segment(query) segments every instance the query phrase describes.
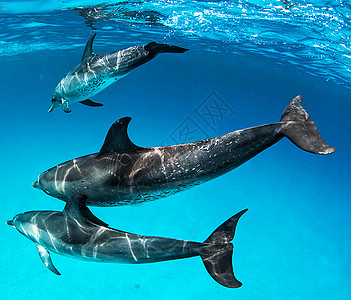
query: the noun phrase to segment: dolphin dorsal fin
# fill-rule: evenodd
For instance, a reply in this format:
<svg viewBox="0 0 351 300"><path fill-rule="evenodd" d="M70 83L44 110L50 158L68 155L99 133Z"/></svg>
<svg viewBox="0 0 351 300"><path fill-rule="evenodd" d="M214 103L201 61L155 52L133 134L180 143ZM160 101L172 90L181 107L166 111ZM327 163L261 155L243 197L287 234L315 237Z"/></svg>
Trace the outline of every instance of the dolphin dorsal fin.
<svg viewBox="0 0 351 300"><path fill-rule="evenodd" d="M110 128L107 134L103 145L100 150L100 154L113 153L128 153L135 152L143 148L137 146L129 139L127 131L128 126L131 120L131 117L125 117L116 121Z"/></svg>
<svg viewBox="0 0 351 300"><path fill-rule="evenodd" d="M64 208L63 213L65 216L80 221L86 220L85 219L80 210L80 206L86 201L87 197L82 195L74 195L69 199L68 199Z"/></svg>
<svg viewBox="0 0 351 300"><path fill-rule="evenodd" d="M95 32L89 39L86 44L82 57L81 61L85 60L87 58L91 57L93 54L92 46L94 38L95 38L96 34Z"/></svg>
<svg viewBox="0 0 351 300"><path fill-rule="evenodd" d="M85 204L87 197L83 195L73 195L67 202L65 207L63 211L63 214L67 217L81 222L88 221L97 225L105 227L108 227L108 224L97 218L89 209Z"/></svg>
<svg viewBox="0 0 351 300"><path fill-rule="evenodd" d="M38 252L39 255L42 261L47 268L55 274L57 275L61 275L57 269L56 269L51 260L50 254L47 249L46 249L42 246L38 244L36 244Z"/></svg>

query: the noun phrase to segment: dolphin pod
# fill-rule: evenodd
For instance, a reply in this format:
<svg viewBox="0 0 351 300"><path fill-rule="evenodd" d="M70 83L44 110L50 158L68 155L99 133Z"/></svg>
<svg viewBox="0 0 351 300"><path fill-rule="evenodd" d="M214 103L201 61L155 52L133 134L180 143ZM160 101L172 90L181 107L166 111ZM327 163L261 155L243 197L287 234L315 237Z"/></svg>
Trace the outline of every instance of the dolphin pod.
<svg viewBox="0 0 351 300"><path fill-rule="evenodd" d="M212 139L186 144L153 148L139 147L132 143L127 134L127 127L131 119L127 117L117 120L111 127L99 152L74 159L58 165L40 174L33 186L42 190L49 195L65 201L70 201L71 197L78 195L84 196L88 205L99 206L111 206L137 204L165 197L179 192L213 179L234 169L285 137L286 137L303 150L318 154L328 154L334 152L335 148L326 144L321 137L314 122L309 119L309 115L302 106L301 102L302 96L297 96L292 100L283 113L280 122L236 131Z"/></svg>
<svg viewBox="0 0 351 300"><path fill-rule="evenodd" d="M52 103L48 111L50 112L59 107L63 108L64 112L68 113L71 112L69 105L75 102L79 102L85 105L95 107L102 106L101 103L94 102L89 99L118 80L129 74L132 70L152 59L160 53L182 53L188 50L184 48L151 42L145 46L135 46L123 50L105 54L94 54L92 48L93 41L96 35L95 32L87 42L80 64L73 69L59 82L54 91L52 98Z"/></svg>
<svg viewBox="0 0 351 300"><path fill-rule="evenodd" d="M229 172L247 161L285 137L301 149L311 153L323 155L333 153L335 149L324 142L315 125L302 105L302 96L297 96L289 104L284 111L279 122L235 131L215 138L186 144L152 148L136 146L129 138L127 130L131 118L127 117L117 120L110 128L99 152L73 159L58 165L40 174L33 185L47 194L67 202L63 211L31 211L19 214L5 223L15 228L23 235L35 243L41 260L49 270L58 275L61 275L52 263L49 251L62 255L85 260L103 262L148 263L200 256L208 272L214 280L225 287L236 288L241 286L241 282L235 278L232 264L233 246L232 242L239 218L248 210L243 210L230 218L215 230L203 243L167 238L137 235L114 229L94 215L86 206L111 206L130 205L163 198L203 183ZM80 64L68 73L57 86L52 97L52 103L49 112L61 106L66 113L71 111L70 104L76 102L91 106L102 106L102 104L94 102L89 99L134 69L150 60L161 52L180 53L186 52L185 48L152 42L144 46L138 46L111 53L95 55L91 49L95 34L88 40Z"/></svg>
<svg viewBox="0 0 351 300"><path fill-rule="evenodd" d="M247 210L246 209L231 217L219 227L202 243L159 237L137 235L117 230L99 224L84 216L88 209L85 205L83 197L74 197L64 208L63 212L53 211L32 211L16 215L13 219L6 223L15 228L23 235L36 244L39 255L46 267L55 274L60 275L51 260L49 251L71 257L90 261L105 262L118 262L134 264L158 262L200 256L209 274L221 285L232 288L240 287L241 283L234 277L232 262L233 246L230 242L234 237L236 226L239 219Z"/></svg>

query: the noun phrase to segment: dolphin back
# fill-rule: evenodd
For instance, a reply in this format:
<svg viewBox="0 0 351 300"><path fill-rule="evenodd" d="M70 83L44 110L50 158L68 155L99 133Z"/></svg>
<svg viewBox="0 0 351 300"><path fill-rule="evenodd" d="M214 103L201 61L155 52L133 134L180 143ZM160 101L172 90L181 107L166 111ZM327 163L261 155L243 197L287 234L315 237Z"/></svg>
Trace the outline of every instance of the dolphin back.
<svg viewBox="0 0 351 300"><path fill-rule="evenodd" d="M231 288L237 288L243 284L236 279L234 275L232 262L233 246L230 242L234 237L237 224L239 219L247 210L247 208L229 219L216 229L205 241L200 251L200 255L208 272L215 281L224 286Z"/></svg>

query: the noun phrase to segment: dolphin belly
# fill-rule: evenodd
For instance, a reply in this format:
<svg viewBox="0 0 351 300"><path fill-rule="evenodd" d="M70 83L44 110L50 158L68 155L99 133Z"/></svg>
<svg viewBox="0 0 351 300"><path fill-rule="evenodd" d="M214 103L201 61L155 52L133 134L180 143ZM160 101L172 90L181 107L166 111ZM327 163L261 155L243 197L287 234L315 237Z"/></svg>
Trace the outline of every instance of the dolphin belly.
<svg viewBox="0 0 351 300"><path fill-rule="evenodd" d="M85 74L80 74L68 75L62 80L58 89L58 93L62 95L62 98L71 103L82 101L86 100L94 96L126 75L119 75L113 76L109 74L104 73L102 74L93 74L89 75Z"/></svg>

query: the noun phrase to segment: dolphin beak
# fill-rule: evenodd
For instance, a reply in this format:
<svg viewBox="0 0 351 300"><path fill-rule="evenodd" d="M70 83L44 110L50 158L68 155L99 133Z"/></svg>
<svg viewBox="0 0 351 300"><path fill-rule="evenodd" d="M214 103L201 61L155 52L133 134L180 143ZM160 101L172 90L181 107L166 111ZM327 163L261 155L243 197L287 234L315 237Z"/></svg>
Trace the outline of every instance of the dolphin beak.
<svg viewBox="0 0 351 300"><path fill-rule="evenodd" d="M32 183L32 186L35 188L40 189L38 181L36 181Z"/></svg>
<svg viewBox="0 0 351 300"><path fill-rule="evenodd" d="M5 222L7 223L6 224L14 228L15 228L15 226L13 220L9 220Z"/></svg>
<svg viewBox="0 0 351 300"><path fill-rule="evenodd" d="M56 107L54 104L52 104L49 109L48 111L49 113L53 111Z"/></svg>

